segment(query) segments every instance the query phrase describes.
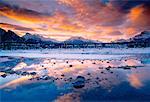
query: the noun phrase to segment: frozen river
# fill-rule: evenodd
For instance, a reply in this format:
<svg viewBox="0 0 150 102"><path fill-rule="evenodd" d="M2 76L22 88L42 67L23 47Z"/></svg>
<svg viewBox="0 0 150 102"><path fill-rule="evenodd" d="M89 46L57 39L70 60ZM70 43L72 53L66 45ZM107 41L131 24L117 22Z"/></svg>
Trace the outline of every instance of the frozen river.
<svg viewBox="0 0 150 102"><path fill-rule="evenodd" d="M116 58L120 57L119 58L127 56L131 56L139 54L149 54L150 52L150 48L135 48L137 49L133 48L128 49L126 48L122 49L110 48L105 48L103 49L53 49L47 50L49 49L45 50L13 50L9 51L11 50L7 50L3 51L5 50L0 51L0 56L9 56L18 57L35 58L48 58L65 59L107 59Z"/></svg>

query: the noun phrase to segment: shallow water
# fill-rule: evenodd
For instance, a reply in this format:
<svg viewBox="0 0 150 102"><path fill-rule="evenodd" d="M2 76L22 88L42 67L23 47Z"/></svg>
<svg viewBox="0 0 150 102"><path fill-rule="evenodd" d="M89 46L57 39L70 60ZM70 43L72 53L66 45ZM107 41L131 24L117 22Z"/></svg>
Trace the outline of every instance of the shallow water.
<svg viewBox="0 0 150 102"><path fill-rule="evenodd" d="M11 56L7 57L7 56L0 57L1 60L0 65L0 95L1 101L20 102L35 102L40 102L38 101L45 102L56 101L60 102L73 101L123 101L149 101L150 99L150 56L147 52L146 54L136 53L138 54L133 54L129 56L127 53L122 56L116 54L111 56L115 57L109 57L110 55L106 54L107 57L102 59L78 59L73 57L69 59L50 58L43 57L45 58L29 58L18 56Z"/></svg>

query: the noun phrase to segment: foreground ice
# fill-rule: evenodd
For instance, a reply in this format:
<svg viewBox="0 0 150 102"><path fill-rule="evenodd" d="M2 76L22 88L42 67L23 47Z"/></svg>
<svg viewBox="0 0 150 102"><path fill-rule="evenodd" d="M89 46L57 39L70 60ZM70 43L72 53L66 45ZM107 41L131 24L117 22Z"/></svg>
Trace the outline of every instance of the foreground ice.
<svg viewBox="0 0 150 102"><path fill-rule="evenodd" d="M13 51L7 50L8 51L1 50L0 52L0 56L9 56L20 57L37 58L48 58L65 59L108 59L119 58L127 56L132 56L136 54L148 54L150 50L150 48L123 48L119 49L118 47L118 49L110 48L105 48L101 49L55 49L47 50L49 49L41 50L11 50Z"/></svg>

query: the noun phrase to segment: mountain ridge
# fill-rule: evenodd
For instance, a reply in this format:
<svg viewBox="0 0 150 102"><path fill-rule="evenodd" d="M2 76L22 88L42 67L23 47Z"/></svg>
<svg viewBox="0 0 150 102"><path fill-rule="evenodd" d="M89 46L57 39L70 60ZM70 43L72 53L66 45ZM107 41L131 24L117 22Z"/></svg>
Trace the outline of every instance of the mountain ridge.
<svg viewBox="0 0 150 102"><path fill-rule="evenodd" d="M54 39L50 38L46 38L42 36L34 34L26 33L24 36L20 37L15 33L13 31L9 30L8 31L8 32L5 30L1 28L0 29L0 37L1 39L5 36L2 35L7 35L8 33L10 37L12 36L16 36L16 41L15 39L16 43L18 39L22 39L23 42L34 43L41 43L39 42L44 43L58 43L73 44L89 44L96 43L100 43L102 42L98 41L82 38L84 37L80 37L78 36L72 37L64 41L58 41ZM10 41L11 43L11 39L6 39L4 40L0 40L3 42L7 42Z"/></svg>
<svg viewBox="0 0 150 102"><path fill-rule="evenodd" d="M130 42L141 42L146 41L150 39L150 31L143 31L133 37L128 39L119 39L113 42L117 43Z"/></svg>
<svg viewBox="0 0 150 102"><path fill-rule="evenodd" d="M75 36L77 37L72 37L64 41L63 43L68 44L88 44L97 43L97 44L102 42L98 41L82 38L84 37Z"/></svg>
<svg viewBox="0 0 150 102"><path fill-rule="evenodd" d="M17 35L17 34L10 30L7 31L1 28L0 29L0 40L1 44L3 42L17 42L15 43L19 42L32 43L38 43L53 44L97 44L104 43L99 41L87 39L79 36L74 36L64 41L61 41L61 42L54 39L48 38L46 38L42 36L34 34L27 33L23 36L21 37ZM110 43L126 43L135 42L137 43L148 42L149 44L150 40L150 31L144 31L140 33L133 37L126 40L124 39L119 39L113 42Z"/></svg>
<svg viewBox="0 0 150 102"><path fill-rule="evenodd" d="M46 38L44 37L39 35L33 34L35 35L28 33L27 33L23 36L21 37L23 38L27 41L33 41L37 42L50 43L58 43L60 41L54 40L56 39Z"/></svg>
<svg viewBox="0 0 150 102"><path fill-rule="evenodd" d="M4 29L0 28L0 42L22 42L25 40L23 38L17 35L17 34L10 30L6 31Z"/></svg>

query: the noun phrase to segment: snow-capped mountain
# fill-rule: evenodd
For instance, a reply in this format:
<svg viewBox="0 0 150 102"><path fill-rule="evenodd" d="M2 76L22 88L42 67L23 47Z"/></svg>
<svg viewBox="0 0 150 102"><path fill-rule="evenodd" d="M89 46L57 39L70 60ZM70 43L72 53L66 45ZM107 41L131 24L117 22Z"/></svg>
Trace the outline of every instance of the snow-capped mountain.
<svg viewBox="0 0 150 102"><path fill-rule="evenodd" d="M27 41L31 40L29 41L33 40L31 41L42 42L46 42L49 43L47 42L51 43L53 42L54 43L58 43L58 41L54 39L48 38L42 37L44 36L37 35L33 35L29 33L27 33L21 38L23 38Z"/></svg>
<svg viewBox="0 0 150 102"><path fill-rule="evenodd" d="M17 35L17 34L10 30L6 31L5 30L0 28L0 42L24 42L24 39Z"/></svg>
<svg viewBox="0 0 150 102"><path fill-rule="evenodd" d="M144 31L139 34L135 36L134 37L129 39L129 41L136 42L144 41L150 39L150 31Z"/></svg>
<svg viewBox="0 0 150 102"><path fill-rule="evenodd" d="M114 43L120 43L127 42L127 40L123 39L119 39L111 42Z"/></svg>
<svg viewBox="0 0 150 102"><path fill-rule="evenodd" d="M41 40L38 36L30 34L31 33L27 33L23 36L21 37L24 38L26 40L33 39L39 41Z"/></svg>
<svg viewBox="0 0 150 102"><path fill-rule="evenodd" d="M0 36L4 35L6 32L5 30L0 28Z"/></svg>
<svg viewBox="0 0 150 102"><path fill-rule="evenodd" d="M150 31L144 31L137 35L131 38L126 40L124 39L120 39L110 43L106 43L106 44L98 41L86 39L82 37L72 37L69 39L65 41L60 42L54 39L48 38L42 37L44 36L37 35L33 35L29 33L27 33L23 36L21 37L19 36L14 32L10 30L6 31L6 30L0 28L0 43L11 43L13 42L21 44L23 43L24 44L35 44L35 45L40 43L41 45L41 47L46 45L47 47L47 44L51 44L58 48L60 45L60 47L65 44L67 45L68 44L76 45L81 44L102 44L106 46L112 47L116 46L120 46L135 47L150 47ZM56 44L57 46L54 45Z"/></svg>
<svg viewBox="0 0 150 102"><path fill-rule="evenodd" d="M113 42L118 43L120 43L127 42L125 43L130 42L142 42L149 41L150 43L149 39L150 41L150 31L144 31L139 34L131 38L126 40L124 39L119 39Z"/></svg>
<svg viewBox="0 0 150 102"><path fill-rule="evenodd" d="M71 38L63 42L63 43L68 44L89 44L96 43L100 43L102 42L92 40L86 39L82 37L71 37Z"/></svg>

